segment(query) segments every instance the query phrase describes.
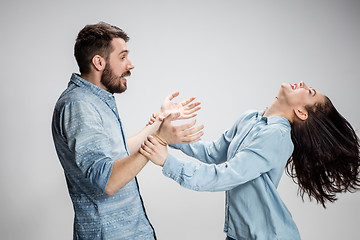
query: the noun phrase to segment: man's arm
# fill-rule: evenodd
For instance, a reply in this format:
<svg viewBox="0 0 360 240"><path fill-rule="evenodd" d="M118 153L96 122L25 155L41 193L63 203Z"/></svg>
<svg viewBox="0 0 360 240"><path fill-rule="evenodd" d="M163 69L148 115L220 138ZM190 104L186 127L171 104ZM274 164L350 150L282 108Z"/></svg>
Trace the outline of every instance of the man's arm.
<svg viewBox="0 0 360 240"><path fill-rule="evenodd" d="M115 193L128 183L132 179L138 174L148 161L148 159L138 152L139 150L129 156L115 161L113 165L109 179L105 189L105 194L111 195ZM174 143L180 143L197 141L203 134L202 129L203 127L201 126L193 128L195 121L191 121L191 122L180 125L173 125L172 121L179 118L180 114L178 113L176 114L171 114L162 121L159 131L163 135L168 136L167 141Z"/></svg>
<svg viewBox="0 0 360 240"><path fill-rule="evenodd" d="M109 195L113 195L114 194L123 187L139 173L149 160L141 154L137 152L129 156L115 161L113 165L109 179L105 189L105 193Z"/></svg>
<svg viewBox="0 0 360 240"><path fill-rule="evenodd" d="M146 137L154 133L159 127L161 123L161 121L157 119L153 124L149 125L148 125L141 131L135 135L127 139L127 143L129 150L131 154L138 152L139 149L142 143L145 141Z"/></svg>
<svg viewBox="0 0 360 240"><path fill-rule="evenodd" d="M118 160L111 158L112 152L110 140L104 129L103 123L98 111L88 101L81 99L66 104L59 112L59 129L58 134L62 136L68 147L70 152L74 154L73 162L81 172L84 178L87 178L92 185L108 194L113 194L129 182L147 163L147 159L140 155L136 151L128 157L124 149ZM184 130L184 125L174 126L171 121L179 117L179 114L173 114L163 121L163 130L170 131L170 135L175 134L175 140L178 144L184 141L189 141ZM154 129L157 127L154 125Z"/></svg>

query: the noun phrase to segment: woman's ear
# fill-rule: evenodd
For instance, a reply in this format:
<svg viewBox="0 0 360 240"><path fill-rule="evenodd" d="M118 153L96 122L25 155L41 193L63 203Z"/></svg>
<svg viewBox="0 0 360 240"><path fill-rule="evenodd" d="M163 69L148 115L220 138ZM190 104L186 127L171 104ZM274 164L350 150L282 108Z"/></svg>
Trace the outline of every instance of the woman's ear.
<svg viewBox="0 0 360 240"><path fill-rule="evenodd" d="M92 59L92 64L94 68L98 71L100 71L104 70L106 63L105 59L99 55L95 55Z"/></svg>
<svg viewBox="0 0 360 240"><path fill-rule="evenodd" d="M294 111L294 112L298 119L299 118L301 120L306 120L308 117L308 111L303 107L297 107L299 108L295 108Z"/></svg>

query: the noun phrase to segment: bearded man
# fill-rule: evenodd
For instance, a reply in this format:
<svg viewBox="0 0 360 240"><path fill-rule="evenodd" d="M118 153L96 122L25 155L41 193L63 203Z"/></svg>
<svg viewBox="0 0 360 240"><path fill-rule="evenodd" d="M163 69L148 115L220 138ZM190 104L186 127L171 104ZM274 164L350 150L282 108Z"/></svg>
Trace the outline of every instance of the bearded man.
<svg viewBox="0 0 360 240"><path fill-rule="evenodd" d="M131 70L135 68L129 57L129 50L126 44L129 38L125 32L117 27L100 21L100 23L85 26L79 33L75 45L75 57L79 67L80 74L73 73L67 88L61 95L56 104L53 115L52 126L53 139L58 156L64 171L69 193L74 207L74 232L73 239L156 239L154 230L146 214L140 193L136 176L149 160L138 152L141 145L149 135L157 133L162 136L163 141L169 144L194 142L201 138L203 125L194 127L195 120L179 125L172 125L172 120L180 118L185 119L194 117L199 109L199 102L191 103L194 97L179 103L171 102L179 93L174 93L165 98L156 121L148 125L133 137L126 139L113 93L123 93L127 88L127 81L126 77L131 75Z"/></svg>

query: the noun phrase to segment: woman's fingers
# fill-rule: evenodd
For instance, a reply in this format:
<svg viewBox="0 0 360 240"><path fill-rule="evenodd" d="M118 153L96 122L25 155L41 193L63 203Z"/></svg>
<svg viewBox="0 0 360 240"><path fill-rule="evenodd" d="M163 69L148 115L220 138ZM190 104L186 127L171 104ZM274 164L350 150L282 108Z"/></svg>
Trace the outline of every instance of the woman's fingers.
<svg viewBox="0 0 360 240"><path fill-rule="evenodd" d="M148 135L148 140L153 146L157 146L159 143L154 137L150 135L149 137Z"/></svg>
<svg viewBox="0 0 360 240"><path fill-rule="evenodd" d="M184 137L182 140L183 143L189 143L196 142L200 140L204 133L205 132L200 131L193 135Z"/></svg>
<svg viewBox="0 0 360 240"><path fill-rule="evenodd" d="M184 124L176 126L177 130L179 131L183 131L187 129L192 128L196 123L196 119L194 119Z"/></svg>
<svg viewBox="0 0 360 240"><path fill-rule="evenodd" d="M151 157L151 152L149 148L143 144L142 143L141 149L140 147L139 152L147 158L150 159Z"/></svg>
<svg viewBox="0 0 360 240"><path fill-rule="evenodd" d="M204 125L201 125L197 126L193 128L187 129L183 131L183 136L190 136L201 131L204 127Z"/></svg>
<svg viewBox="0 0 360 240"><path fill-rule="evenodd" d="M154 150L152 150L152 146L149 146L150 144L149 145L148 141L144 142L142 145L142 150L143 148L146 152L150 153Z"/></svg>

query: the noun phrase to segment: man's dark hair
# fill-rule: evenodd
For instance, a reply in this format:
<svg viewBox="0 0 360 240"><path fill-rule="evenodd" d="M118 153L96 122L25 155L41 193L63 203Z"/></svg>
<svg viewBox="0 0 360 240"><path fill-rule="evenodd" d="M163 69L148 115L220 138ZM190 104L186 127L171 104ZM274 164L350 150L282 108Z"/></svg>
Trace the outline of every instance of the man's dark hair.
<svg viewBox="0 0 360 240"><path fill-rule="evenodd" d="M325 207L325 201L333 202L337 199L335 194L341 192L352 191L358 189L360 185L360 178L359 174L360 168L359 140L354 130L350 124L335 108L328 97L325 97L325 103L312 107L307 107L309 115L308 119L304 121L298 121L293 123L291 132L294 149L293 153L287 164L287 172L299 185L299 192L303 199L305 193L311 198L315 199Z"/></svg>
<svg viewBox="0 0 360 240"><path fill-rule="evenodd" d="M126 43L129 39L128 35L121 29L117 27L104 22L100 22L92 25L86 25L79 33L77 37L74 49L74 54L79 67L80 74L86 74L90 72L90 64L92 59L95 55L99 55L108 60L109 55L113 50L111 43L112 39L117 38L122 38Z"/></svg>

